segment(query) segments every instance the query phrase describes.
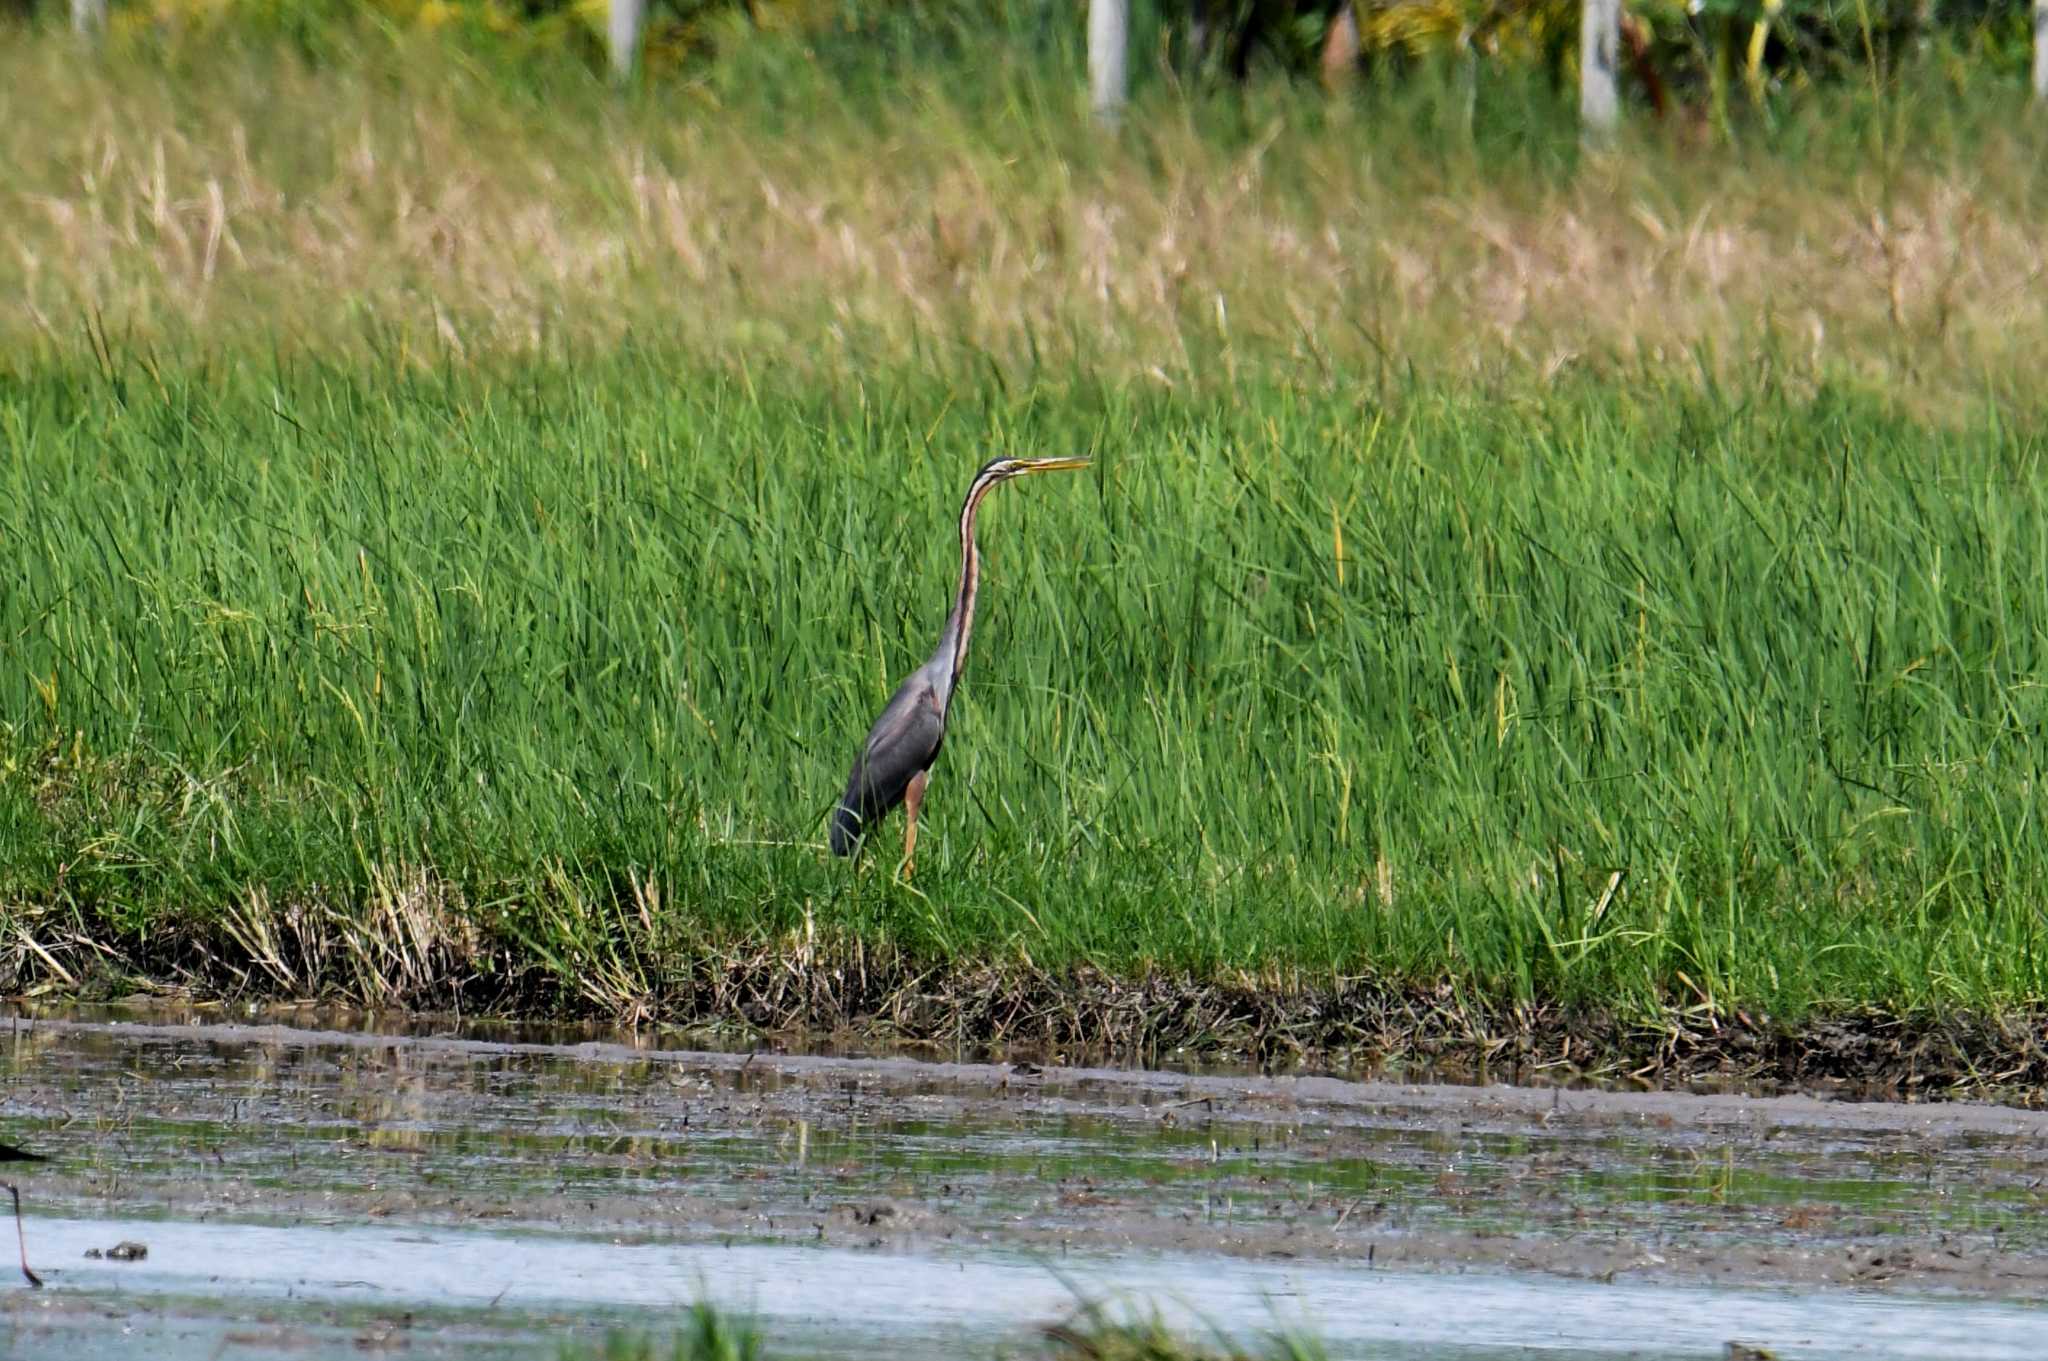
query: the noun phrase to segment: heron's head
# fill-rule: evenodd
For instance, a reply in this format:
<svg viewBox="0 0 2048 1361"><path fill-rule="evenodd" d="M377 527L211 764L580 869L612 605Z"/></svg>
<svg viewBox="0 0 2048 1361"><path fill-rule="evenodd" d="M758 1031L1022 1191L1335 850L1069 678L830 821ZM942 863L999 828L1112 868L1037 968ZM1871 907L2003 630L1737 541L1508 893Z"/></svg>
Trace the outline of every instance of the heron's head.
<svg viewBox="0 0 2048 1361"><path fill-rule="evenodd" d="M1053 457L1049 458L998 458L985 465L980 475L1005 480L1037 473L1087 468L1092 460L1080 457Z"/></svg>

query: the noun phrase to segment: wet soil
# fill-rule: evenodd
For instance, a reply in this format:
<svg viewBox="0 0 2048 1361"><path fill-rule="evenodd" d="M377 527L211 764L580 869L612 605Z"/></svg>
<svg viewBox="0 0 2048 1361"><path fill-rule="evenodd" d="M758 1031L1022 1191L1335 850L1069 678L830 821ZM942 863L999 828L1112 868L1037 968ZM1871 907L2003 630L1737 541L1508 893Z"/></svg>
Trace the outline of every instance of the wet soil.
<svg viewBox="0 0 2048 1361"><path fill-rule="evenodd" d="M1096 968L938 962L854 939L744 944L642 952L645 974L626 979L542 966L518 942L500 941L487 961L451 948L428 950L389 977L356 977L338 963L356 955L294 917L260 955L231 933L195 924L130 944L115 923L86 920L42 940L0 941L0 994L107 999L145 979L162 995L267 1005L284 979L293 995L361 999L383 1010L635 1021L672 1027L737 1026L746 1033L1003 1053L1031 1050L1044 1060L1154 1066L1188 1058L1280 1069L1406 1070L1481 1082L1595 1080L1679 1090L1708 1081L1759 1092L1823 1090L1857 1099L1984 1098L2048 1108L2048 1011L1896 1013L1873 1007L1786 1019L1700 1000L1646 1015L1619 1015L1596 1005L1488 1000L1451 985L1409 985L1368 975L1329 980L1106 973ZM471 940L474 924L434 918L435 941Z"/></svg>
<svg viewBox="0 0 2048 1361"><path fill-rule="evenodd" d="M1142 1253L1401 1268L1518 1271L1581 1279L1935 1291L1982 1298L2040 1299L2048 1287L2048 1114L1967 1102L1863 1104L1809 1098L1409 1084L1324 1077L1201 1074L661 1048L651 1043L514 1041L451 1033L401 1036L273 1025L126 1023L60 1019L16 1022L0 1063L0 1134L52 1157L28 1182L34 1213L573 1233L629 1243L689 1239L912 1252Z"/></svg>

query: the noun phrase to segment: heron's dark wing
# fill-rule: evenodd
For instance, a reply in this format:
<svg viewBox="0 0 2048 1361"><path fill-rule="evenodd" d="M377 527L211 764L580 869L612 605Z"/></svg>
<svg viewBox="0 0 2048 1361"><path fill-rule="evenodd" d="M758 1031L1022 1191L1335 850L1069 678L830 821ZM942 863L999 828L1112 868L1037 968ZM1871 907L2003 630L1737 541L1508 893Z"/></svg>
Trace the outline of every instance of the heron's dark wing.
<svg viewBox="0 0 2048 1361"><path fill-rule="evenodd" d="M910 780L934 762L944 738L944 700L928 666L913 673L895 692L871 730L861 755L856 759L843 797L833 816L830 839L834 854L849 855L863 831L903 802Z"/></svg>

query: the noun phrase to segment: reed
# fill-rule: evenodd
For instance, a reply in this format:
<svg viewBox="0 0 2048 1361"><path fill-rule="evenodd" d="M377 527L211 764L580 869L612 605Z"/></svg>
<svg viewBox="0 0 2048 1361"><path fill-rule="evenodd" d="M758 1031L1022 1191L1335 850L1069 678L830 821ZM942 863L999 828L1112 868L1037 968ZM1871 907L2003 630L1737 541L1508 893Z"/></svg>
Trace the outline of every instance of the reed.
<svg viewBox="0 0 2048 1361"><path fill-rule="evenodd" d="M1355 975L1635 1008L2018 1007L2048 996L2038 925L2048 901L2048 833L2039 814L2048 527L2040 437L1999 417L1933 427L1847 394L1725 396L1571 381L1510 400L1418 384L1373 397L1254 385L1203 398L1120 385L1014 390L888 377L829 395L694 373L628 349L570 366L424 372L284 364L270 371L39 373L0 388L0 538L15 574L0 611L0 901L29 940L65 927L134 942L203 922L270 991L311 992L345 959L365 993L394 992L435 959L603 1004L644 995L706 945L863 941L917 958L1322 982ZM827 856L822 827L853 749L891 685L930 649L957 571L953 512L974 466L992 453L1092 453L1091 474L999 494L983 519L988 568L975 656L931 790L915 887ZM290 953L307 977L263 972Z"/></svg>

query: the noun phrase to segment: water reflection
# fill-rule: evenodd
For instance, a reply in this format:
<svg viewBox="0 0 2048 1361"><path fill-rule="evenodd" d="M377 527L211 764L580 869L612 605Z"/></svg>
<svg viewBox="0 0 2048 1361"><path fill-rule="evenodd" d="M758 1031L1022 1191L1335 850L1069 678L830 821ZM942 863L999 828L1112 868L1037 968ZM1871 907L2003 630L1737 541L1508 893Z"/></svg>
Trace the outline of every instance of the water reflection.
<svg viewBox="0 0 2048 1361"><path fill-rule="evenodd" d="M822 1194L926 1197L976 1226L1057 1225L1106 1206L1159 1217L1330 1218L1392 1232L1431 1230L1625 1232L1709 1242L1844 1240L1912 1231L2033 1252L2042 1245L2048 1149L2027 1137L1980 1136L1934 1143L1894 1131L1784 1140L1760 1125L1629 1131L1536 1121L1509 1131L1391 1106L1337 1121L1314 1109L1225 1111L1143 1092L1106 1095L1055 1082L992 1088L987 1076L898 1080L607 1051L601 1057L509 1048L332 1043L305 1034L228 1038L201 1026L172 1030L14 1026L0 1064L9 1134L57 1155L43 1194L103 1213L246 1202L252 1190L404 1196L409 1213L456 1198L514 1214L528 1196L675 1197L796 1212Z"/></svg>

